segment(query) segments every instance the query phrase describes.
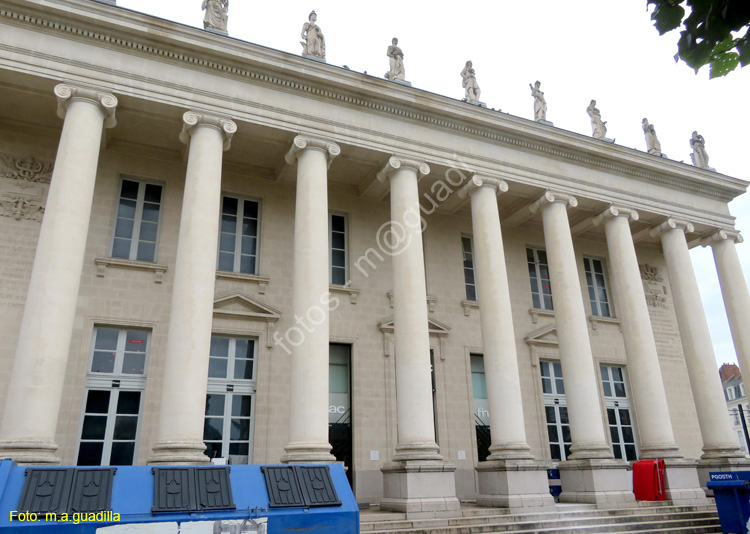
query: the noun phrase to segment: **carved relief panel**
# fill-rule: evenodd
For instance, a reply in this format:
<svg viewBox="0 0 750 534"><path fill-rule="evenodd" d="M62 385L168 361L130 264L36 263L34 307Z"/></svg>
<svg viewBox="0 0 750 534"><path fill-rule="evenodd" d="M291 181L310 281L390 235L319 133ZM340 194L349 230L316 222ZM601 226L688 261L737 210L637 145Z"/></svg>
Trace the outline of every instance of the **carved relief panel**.
<svg viewBox="0 0 750 534"><path fill-rule="evenodd" d="M23 219L41 222L44 212L44 204L52 172L53 164L39 161L31 156L19 159L6 154L0 154L0 216L11 217L18 221Z"/></svg>

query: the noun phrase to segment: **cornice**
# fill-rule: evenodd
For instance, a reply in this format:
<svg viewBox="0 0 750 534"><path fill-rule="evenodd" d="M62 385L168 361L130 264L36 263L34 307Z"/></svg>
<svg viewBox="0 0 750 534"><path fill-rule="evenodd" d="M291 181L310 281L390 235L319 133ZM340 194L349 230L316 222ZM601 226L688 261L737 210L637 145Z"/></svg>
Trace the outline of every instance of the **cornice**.
<svg viewBox="0 0 750 534"><path fill-rule="evenodd" d="M318 64L307 59L235 39L218 36L205 31L119 8L117 20L112 17L112 7L85 0L0 0L0 18L24 25L35 25L48 31L65 33L105 45L151 55L275 86L287 90L381 113L514 147L601 169L608 172L706 195L728 201L743 193L749 184L745 181L653 156L633 149L602 143L586 136L538 124L522 118L469 106L462 102L422 90L397 86L385 80L329 65ZM288 78L273 72L283 66ZM414 91L419 91L421 105L414 102ZM257 68L239 67L240 62ZM36 14L22 13L30 10ZM221 50L212 47L220 45Z"/></svg>

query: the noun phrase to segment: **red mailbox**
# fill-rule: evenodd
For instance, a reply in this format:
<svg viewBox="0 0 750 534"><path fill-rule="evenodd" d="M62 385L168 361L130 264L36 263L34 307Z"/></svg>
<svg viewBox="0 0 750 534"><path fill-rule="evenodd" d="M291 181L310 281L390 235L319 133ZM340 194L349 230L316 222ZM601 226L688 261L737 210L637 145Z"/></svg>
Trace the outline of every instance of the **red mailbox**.
<svg viewBox="0 0 750 534"><path fill-rule="evenodd" d="M665 464L663 460L648 460L638 461L633 463L633 487L636 500L643 501L666 501L665 472Z"/></svg>

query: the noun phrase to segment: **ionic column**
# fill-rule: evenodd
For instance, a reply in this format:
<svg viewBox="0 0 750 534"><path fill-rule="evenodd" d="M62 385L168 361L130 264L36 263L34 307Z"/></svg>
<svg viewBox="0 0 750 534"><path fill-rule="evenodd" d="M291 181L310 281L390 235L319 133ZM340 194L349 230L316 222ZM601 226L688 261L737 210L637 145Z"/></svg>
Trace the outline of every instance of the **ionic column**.
<svg viewBox="0 0 750 534"><path fill-rule="evenodd" d="M472 220L475 267L478 294L492 443L487 460L476 465L478 489L477 502L479 506L502 507L517 509L528 507L555 506L549 491L546 469L552 466L548 463L535 461L526 440L521 391L509 288L497 199L498 195L508 190L507 184L499 179L476 175L458 193L462 199L470 195Z"/></svg>
<svg viewBox="0 0 750 534"><path fill-rule="evenodd" d="M442 460L435 440L430 357L426 287L418 191L418 180L431 171L426 163L392 157L378 175L378 179L383 182L390 180L391 225L392 235L400 237L398 245L391 253L393 264L395 345L398 428L398 442L393 461L420 460Z"/></svg>
<svg viewBox="0 0 750 534"><path fill-rule="evenodd" d="M629 223L639 219L637 211L626 208L612 206L593 219L595 225L604 224L609 254L609 268L614 290L617 296L630 380L630 387L638 416L641 459L674 458L681 457L674 438L651 322L643 292L643 288L634 245Z"/></svg>
<svg viewBox="0 0 750 534"><path fill-rule="evenodd" d="M393 156L377 176L378 180L390 182L391 214L388 255L392 257L394 301L394 319L398 441L392 463L381 468L384 490L380 505L381 509L406 513L407 518L460 510L460 504L456 496L454 472L457 466L444 463L435 439L431 376L430 351L425 273L422 240L422 224L418 193L418 180L430 172L428 164Z"/></svg>
<svg viewBox="0 0 750 534"><path fill-rule="evenodd" d="M332 161L340 152L339 146L333 142L298 135L286 156L287 164L297 163L297 178L294 243L293 306L295 321L304 325L301 342L293 346L291 360L289 443L282 461L288 463L335 462L328 436L329 379L328 230L327 171Z"/></svg>
<svg viewBox="0 0 750 534"><path fill-rule="evenodd" d="M494 178L475 175L458 193L463 198L470 195L472 220L475 266L479 301L484 360L492 439L488 461L508 459L532 459L526 439L522 405L522 400L509 289L497 200L498 195L509 190L506 182Z"/></svg>
<svg viewBox="0 0 750 534"><path fill-rule="evenodd" d="M210 460L204 455L203 433L213 311L216 258L215 252L218 246L223 152L230 148L231 138L238 128L234 122L226 118L190 110L183 115L183 128L179 139L188 145L189 151L180 224L162 393L159 414L158 440L149 459L149 464L186 464L205 463Z"/></svg>
<svg viewBox="0 0 750 534"><path fill-rule="evenodd" d="M724 302L735 347L737 358L744 376L750 377L750 331L747 327L747 321L750 316L750 295L737 252L735 243L743 243L743 238L736 230L721 230L702 240L701 244L712 248Z"/></svg>
<svg viewBox="0 0 750 534"><path fill-rule="evenodd" d="M577 199L570 195L548 191L532 205L532 211L541 210L550 277L560 355L572 438L571 454L569 458L573 460L603 458L614 458L605 436L598 390L599 379L595 367L588 332L588 328L567 212L567 208L577 206Z"/></svg>
<svg viewBox="0 0 750 534"><path fill-rule="evenodd" d="M731 425L716 364L711 338L688 249L685 233L695 230L691 223L670 218L650 230L652 236L660 235L664 254L686 363L704 445L702 459L736 458L741 456Z"/></svg>
<svg viewBox="0 0 750 534"><path fill-rule="evenodd" d="M55 435L82 271L103 129L116 126L115 111L118 102L114 94L60 83L54 90L58 103L58 115L64 122L35 256L0 432L0 457L13 459L24 464L57 464Z"/></svg>

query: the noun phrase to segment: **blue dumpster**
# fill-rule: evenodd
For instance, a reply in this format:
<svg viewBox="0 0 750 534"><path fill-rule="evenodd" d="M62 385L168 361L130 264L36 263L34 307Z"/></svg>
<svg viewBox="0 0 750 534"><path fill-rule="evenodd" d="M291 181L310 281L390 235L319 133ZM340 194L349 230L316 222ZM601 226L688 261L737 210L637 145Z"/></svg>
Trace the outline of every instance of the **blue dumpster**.
<svg viewBox="0 0 750 534"><path fill-rule="evenodd" d="M154 532L173 534L229 532L260 534L359 534L359 510L342 465L267 466L245 465L194 467L190 466L46 467L21 467L8 459L0 462L0 533L41 534L117 534L125 530L136 533L148 527Z"/></svg>
<svg viewBox="0 0 750 534"><path fill-rule="evenodd" d="M723 534L748 534L747 523L750 518L750 471L742 472L710 472L707 487L713 491L716 504L720 519Z"/></svg>
<svg viewBox="0 0 750 534"><path fill-rule="evenodd" d="M550 493L556 501L557 501L562 491L560 477L560 473L559 469L547 469L547 472L549 488Z"/></svg>

